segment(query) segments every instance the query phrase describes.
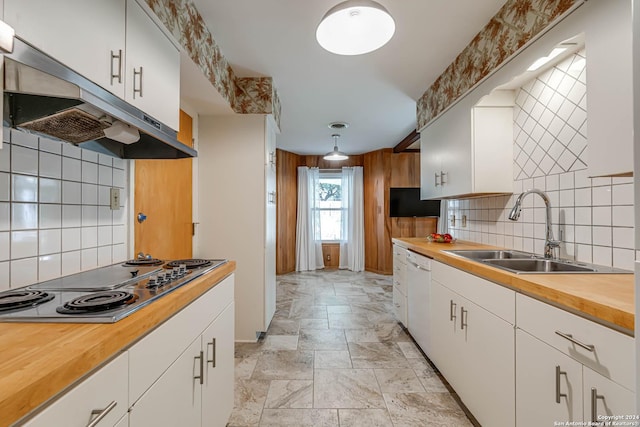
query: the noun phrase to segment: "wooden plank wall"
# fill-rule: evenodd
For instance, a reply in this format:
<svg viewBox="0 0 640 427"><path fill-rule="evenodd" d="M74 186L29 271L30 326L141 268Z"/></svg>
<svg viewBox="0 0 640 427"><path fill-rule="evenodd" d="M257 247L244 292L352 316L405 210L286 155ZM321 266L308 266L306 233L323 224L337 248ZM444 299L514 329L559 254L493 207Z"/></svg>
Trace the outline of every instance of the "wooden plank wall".
<svg viewBox="0 0 640 427"><path fill-rule="evenodd" d="M277 149L277 239L276 274L283 274L295 271L295 245L297 202L297 166L318 167L324 169L336 169L346 166L363 166L364 183L365 225L365 270L382 274L392 274L392 237L401 237L424 236L435 231L437 220L433 218L392 218L388 217L389 207L389 187L420 187L420 166L419 153L393 153L391 149L384 149L361 155L355 155L343 162L327 162L321 156L299 155ZM338 265L338 251L324 253L326 263L326 254L331 253L331 264Z"/></svg>

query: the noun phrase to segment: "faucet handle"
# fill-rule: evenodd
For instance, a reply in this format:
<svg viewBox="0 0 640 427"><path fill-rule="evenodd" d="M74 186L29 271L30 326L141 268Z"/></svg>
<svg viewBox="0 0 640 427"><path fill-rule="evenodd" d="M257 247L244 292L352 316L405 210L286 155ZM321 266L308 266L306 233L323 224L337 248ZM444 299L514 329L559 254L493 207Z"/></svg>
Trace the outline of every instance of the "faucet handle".
<svg viewBox="0 0 640 427"><path fill-rule="evenodd" d="M552 248L556 248L560 247L561 241L557 240L549 240L547 243L548 246Z"/></svg>

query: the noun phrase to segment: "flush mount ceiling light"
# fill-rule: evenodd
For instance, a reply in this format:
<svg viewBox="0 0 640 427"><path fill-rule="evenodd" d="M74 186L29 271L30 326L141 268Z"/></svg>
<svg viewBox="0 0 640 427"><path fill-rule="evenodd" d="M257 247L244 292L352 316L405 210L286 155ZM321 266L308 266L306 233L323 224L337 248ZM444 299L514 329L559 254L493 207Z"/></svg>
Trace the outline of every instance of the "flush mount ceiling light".
<svg viewBox="0 0 640 427"><path fill-rule="evenodd" d="M338 149L337 141L340 136L339 134L335 134L331 135L334 140L334 149L323 157L326 160L335 161L340 160L344 160L348 159L348 155L342 152Z"/></svg>
<svg viewBox="0 0 640 427"><path fill-rule="evenodd" d="M377 2L370 0L348 0L331 8L322 19L316 31L316 37L320 45L329 52L341 55L361 55L375 50L386 44L392 37L395 31L395 22L387 10Z"/></svg>

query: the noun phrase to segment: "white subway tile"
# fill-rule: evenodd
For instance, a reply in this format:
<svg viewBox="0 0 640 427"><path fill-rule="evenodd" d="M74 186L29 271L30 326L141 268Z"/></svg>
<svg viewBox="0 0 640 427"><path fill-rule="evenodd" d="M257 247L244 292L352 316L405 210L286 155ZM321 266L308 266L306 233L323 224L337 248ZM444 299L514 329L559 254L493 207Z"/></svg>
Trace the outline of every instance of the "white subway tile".
<svg viewBox="0 0 640 427"><path fill-rule="evenodd" d="M38 149L38 137L34 134L23 132L16 129L11 129L11 142L13 146L17 145L27 147L33 149Z"/></svg>
<svg viewBox="0 0 640 427"><path fill-rule="evenodd" d="M14 174L12 177L12 200L19 202L38 202L38 178L36 177Z"/></svg>
<svg viewBox="0 0 640 427"><path fill-rule="evenodd" d="M127 169L127 168L129 161L124 159L114 157L113 160L113 167L116 168L123 170Z"/></svg>
<svg viewBox="0 0 640 427"><path fill-rule="evenodd" d="M576 261L587 263L593 263L593 255L592 246L588 245L576 244L575 247L575 257Z"/></svg>
<svg viewBox="0 0 640 427"><path fill-rule="evenodd" d="M0 201L0 231L6 230L10 230L11 227L10 222L10 203L1 203Z"/></svg>
<svg viewBox="0 0 640 427"><path fill-rule="evenodd" d="M98 163L98 154L97 152L85 149L82 149L81 156L82 160L85 161L96 163Z"/></svg>
<svg viewBox="0 0 640 427"><path fill-rule="evenodd" d="M597 206L592 208L593 221L593 225L600 226L608 226L612 225L612 208L608 206L604 207ZM621 224L615 224L618 226L624 226L628 224L619 223Z"/></svg>
<svg viewBox="0 0 640 427"><path fill-rule="evenodd" d="M98 222L98 215L97 206L88 206L82 205L82 226L85 227L90 226L88 227L93 227L97 226Z"/></svg>
<svg viewBox="0 0 640 427"><path fill-rule="evenodd" d="M123 243L127 242L126 241L126 237L125 226L123 225L121 226L113 226L113 245Z"/></svg>
<svg viewBox="0 0 640 427"><path fill-rule="evenodd" d="M62 178L62 158L60 155L43 152L41 151L39 154L39 169L41 177L57 178L58 179Z"/></svg>
<svg viewBox="0 0 640 427"><path fill-rule="evenodd" d="M70 204L81 204L81 185L79 182L63 181L62 184L62 196L63 204L67 205Z"/></svg>
<svg viewBox="0 0 640 427"><path fill-rule="evenodd" d="M77 159L81 159L81 155L82 149L72 144L63 143L65 144L62 144L62 150L63 156Z"/></svg>
<svg viewBox="0 0 640 427"><path fill-rule="evenodd" d="M589 207L575 207L575 225L592 225L592 209ZM605 224L608 225L610 224Z"/></svg>
<svg viewBox="0 0 640 427"><path fill-rule="evenodd" d="M623 249L613 248L613 267L633 271L634 269L634 251L629 249Z"/></svg>
<svg viewBox="0 0 640 427"><path fill-rule="evenodd" d="M100 165L111 166L113 165L113 157L108 155L102 154L98 154L98 162Z"/></svg>
<svg viewBox="0 0 640 427"><path fill-rule="evenodd" d="M102 247L98 247L97 250L97 260L98 266L106 266L112 264L112 250L111 246L104 246Z"/></svg>
<svg viewBox="0 0 640 427"><path fill-rule="evenodd" d="M575 190L575 207L587 207L592 206L592 199L591 188L580 188Z"/></svg>
<svg viewBox="0 0 640 427"><path fill-rule="evenodd" d="M61 272L63 276L77 273L81 271L81 251L74 251L72 252L68 252L62 253L62 270Z"/></svg>
<svg viewBox="0 0 640 427"><path fill-rule="evenodd" d="M39 255L45 255L55 253L59 253L61 250L61 229L52 229L48 230L39 230Z"/></svg>
<svg viewBox="0 0 640 427"><path fill-rule="evenodd" d="M581 226L575 225L575 242L581 244L590 245L592 242L592 226Z"/></svg>
<svg viewBox="0 0 640 427"><path fill-rule="evenodd" d="M100 165L98 169L98 181L99 185L112 186L113 182L113 171L112 167Z"/></svg>
<svg viewBox="0 0 640 427"><path fill-rule="evenodd" d="M622 184L633 184L633 177L612 177L612 181L613 185Z"/></svg>
<svg viewBox="0 0 640 427"><path fill-rule="evenodd" d="M98 205L98 186L94 184L82 183L82 205Z"/></svg>
<svg viewBox="0 0 640 427"><path fill-rule="evenodd" d="M81 248L84 249L96 247L98 246L98 227L82 227L81 232Z"/></svg>
<svg viewBox="0 0 640 427"><path fill-rule="evenodd" d="M568 173L563 173L559 175L560 181L560 189L562 190L569 189L573 189L576 187L574 186L575 180L574 182L575 173L573 172L566 172Z"/></svg>
<svg viewBox="0 0 640 427"><path fill-rule="evenodd" d="M117 169L113 169L113 185L114 187L118 187L122 189L124 189L126 185L126 178L125 171L123 170Z"/></svg>
<svg viewBox="0 0 640 427"><path fill-rule="evenodd" d="M613 227L613 246L617 248L630 249L634 248L634 228L629 228Z"/></svg>
<svg viewBox="0 0 640 427"><path fill-rule="evenodd" d="M103 206L110 206L110 187L102 186L98 186L98 205Z"/></svg>
<svg viewBox="0 0 640 427"><path fill-rule="evenodd" d="M634 189L633 184L623 184L621 185L613 185L613 205L634 205Z"/></svg>
<svg viewBox="0 0 640 427"><path fill-rule="evenodd" d="M62 205L62 228L76 228L81 226L81 205Z"/></svg>
<svg viewBox="0 0 640 427"><path fill-rule="evenodd" d="M10 199L10 174L0 172L0 201L9 201Z"/></svg>
<svg viewBox="0 0 640 427"><path fill-rule="evenodd" d="M93 269L98 267L98 261L97 248L92 248L90 249L85 249L81 251L81 267L82 271Z"/></svg>
<svg viewBox="0 0 640 427"><path fill-rule="evenodd" d="M33 257L37 255L38 247L38 232L34 230L35 231L13 231L11 234L11 259Z"/></svg>
<svg viewBox="0 0 640 427"><path fill-rule="evenodd" d="M113 224L113 217L111 209L109 207L101 206L99 207L98 208L98 225L101 226L105 226L109 225L109 226Z"/></svg>
<svg viewBox="0 0 640 427"><path fill-rule="evenodd" d="M11 148L12 148L11 144L5 142L0 150L0 171L7 172L11 171L10 167L11 161Z"/></svg>
<svg viewBox="0 0 640 427"><path fill-rule="evenodd" d="M33 203L11 203L12 218L12 222L11 226L12 230L21 230L36 229L38 226L38 205Z"/></svg>
<svg viewBox="0 0 640 427"><path fill-rule="evenodd" d="M100 246L111 245L113 241L113 227L111 226L102 226L98 227L98 246Z"/></svg>
<svg viewBox="0 0 640 427"><path fill-rule="evenodd" d="M112 248L112 262L115 263L126 261L128 258L127 254L126 245L124 244L117 244L119 245L114 245L110 248Z"/></svg>
<svg viewBox="0 0 640 427"><path fill-rule="evenodd" d="M555 175L547 175L546 178L546 191L552 191L559 190L560 188L560 179L558 174L553 174Z"/></svg>
<svg viewBox="0 0 640 427"><path fill-rule="evenodd" d="M11 261L10 271L11 283L11 288L16 288L32 284L38 282L38 260L37 256L32 258L29 258Z"/></svg>
<svg viewBox="0 0 640 427"><path fill-rule="evenodd" d="M593 206L611 206L612 201L612 197L611 186L601 186L599 187L593 187L592 192L592 200Z"/></svg>
<svg viewBox="0 0 640 427"><path fill-rule="evenodd" d="M584 170L576 171L575 174L575 188L590 188L592 179L588 177L588 170Z"/></svg>
<svg viewBox="0 0 640 427"><path fill-rule="evenodd" d="M126 212L125 209L121 208L120 209L114 210L112 211L113 217L113 225L122 225L126 224L127 218ZM513 230L511 227L511 231ZM467 216L468 218L468 213Z"/></svg>
<svg viewBox="0 0 640 427"><path fill-rule="evenodd" d="M89 183L98 184L98 164L84 161L82 163L82 181L85 183Z"/></svg>
<svg viewBox="0 0 640 427"><path fill-rule="evenodd" d="M62 153L62 142L46 138L41 136L39 139L39 147L40 151L61 155Z"/></svg>
<svg viewBox="0 0 640 427"><path fill-rule="evenodd" d="M0 261L5 261L10 259L10 233L8 232L0 232Z"/></svg>
<svg viewBox="0 0 640 427"><path fill-rule="evenodd" d="M593 264L605 266L612 266L613 262L613 255L611 247L593 246Z"/></svg>
<svg viewBox="0 0 640 427"><path fill-rule="evenodd" d="M80 182L82 178L81 165L81 161L77 159L68 157L62 157L62 177L64 180Z"/></svg>
<svg viewBox="0 0 640 427"><path fill-rule="evenodd" d="M571 207L575 206L575 200L574 191L575 190L571 189L560 190L560 207Z"/></svg>
<svg viewBox="0 0 640 427"><path fill-rule="evenodd" d="M45 281L53 279L60 277L61 273L61 265L62 263L61 258L62 258L60 253L44 256L40 256L38 266L38 281Z"/></svg>
<svg viewBox="0 0 640 427"><path fill-rule="evenodd" d="M61 228L62 224L62 206L58 204L40 204L39 207L39 229Z"/></svg>
<svg viewBox="0 0 640 427"><path fill-rule="evenodd" d="M592 231L593 241L593 245L604 246L612 246L612 236L613 232L611 227L604 227L594 226Z"/></svg>
<svg viewBox="0 0 640 427"><path fill-rule="evenodd" d="M40 178L39 183L39 197L41 203L62 203L62 181L56 179Z"/></svg>
<svg viewBox="0 0 640 427"><path fill-rule="evenodd" d="M630 227L634 226L634 206L613 206L613 225L619 227Z"/></svg>
<svg viewBox="0 0 640 427"><path fill-rule="evenodd" d="M0 262L0 291L5 291L10 289L10 262Z"/></svg>
<svg viewBox="0 0 640 427"><path fill-rule="evenodd" d="M81 228L68 228L66 229L62 229L62 252L75 251L81 248Z"/></svg>

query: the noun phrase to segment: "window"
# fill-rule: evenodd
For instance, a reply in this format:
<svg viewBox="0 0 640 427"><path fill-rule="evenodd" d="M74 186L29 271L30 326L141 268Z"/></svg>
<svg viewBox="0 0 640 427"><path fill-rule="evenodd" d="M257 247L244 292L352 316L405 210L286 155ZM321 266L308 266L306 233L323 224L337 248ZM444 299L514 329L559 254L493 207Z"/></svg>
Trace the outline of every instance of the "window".
<svg viewBox="0 0 640 427"><path fill-rule="evenodd" d="M319 210L321 237L321 241L338 241L342 239L342 222L343 216L342 189L342 180L340 172L332 172L320 171L320 177L316 195L318 203L317 204Z"/></svg>

